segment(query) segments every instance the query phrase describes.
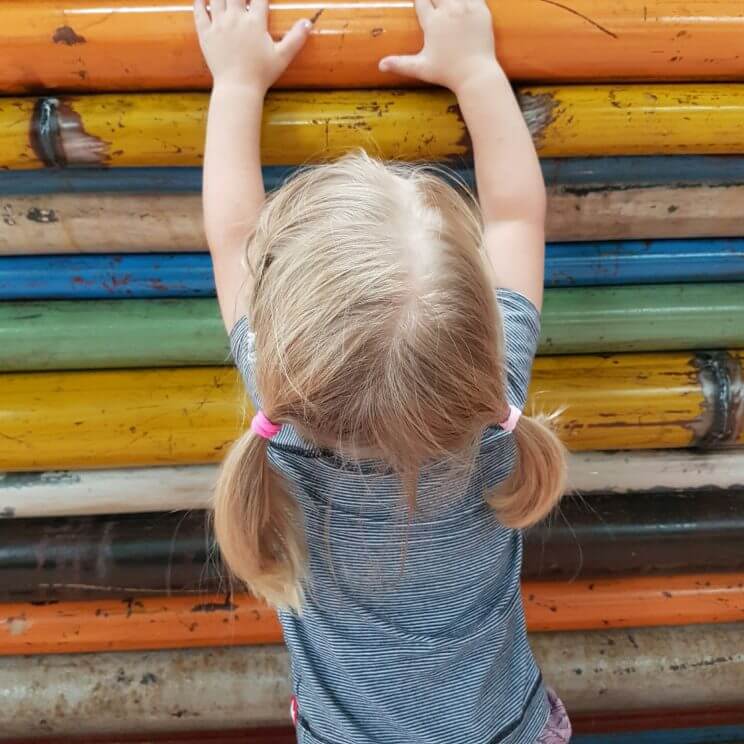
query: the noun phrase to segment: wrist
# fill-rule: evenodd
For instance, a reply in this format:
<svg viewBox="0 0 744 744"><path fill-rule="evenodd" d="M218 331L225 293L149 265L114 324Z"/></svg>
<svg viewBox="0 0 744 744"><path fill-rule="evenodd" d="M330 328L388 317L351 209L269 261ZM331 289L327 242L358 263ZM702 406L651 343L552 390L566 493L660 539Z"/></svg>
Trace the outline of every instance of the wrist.
<svg viewBox="0 0 744 744"><path fill-rule="evenodd" d="M253 81L238 81L227 78L220 78L218 77L214 79L212 90L212 96L222 96L231 97L237 101L263 101L268 90L268 86L263 86Z"/></svg>
<svg viewBox="0 0 744 744"><path fill-rule="evenodd" d="M461 76L452 87L452 91L458 99L474 96L481 97L496 85L504 83L510 85L507 77L501 66L494 57L493 60L479 64L467 73Z"/></svg>

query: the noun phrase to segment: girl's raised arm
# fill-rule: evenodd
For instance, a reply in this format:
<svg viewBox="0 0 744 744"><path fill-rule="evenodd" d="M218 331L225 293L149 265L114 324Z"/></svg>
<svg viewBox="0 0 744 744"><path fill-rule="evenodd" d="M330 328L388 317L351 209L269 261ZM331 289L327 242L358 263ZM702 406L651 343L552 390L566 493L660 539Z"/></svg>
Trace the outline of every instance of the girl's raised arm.
<svg viewBox="0 0 744 744"><path fill-rule="evenodd" d="M211 0L209 13L203 0L195 0L194 9L195 23L202 51L213 77L213 86L209 108L204 163L203 204L205 229L213 263L218 298L223 319L228 331L244 311L242 298L249 295L251 278L243 268L245 244L265 200L260 159L260 141L263 101L267 91L302 47L312 26L309 20L299 21L281 41L275 43L268 31L268 0L253 0L248 9L245 0Z"/></svg>
<svg viewBox="0 0 744 744"><path fill-rule="evenodd" d="M424 47L418 55L385 58L380 63L380 69L414 77L450 88L456 95L472 140L479 199L485 224L485 242L498 285L521 292L540 309L542 303L544 267L544 228L546 201L545 188L535 148L511 87L495 56L491 13L483 0L416 0L417 13L424 33Z"/></svg>

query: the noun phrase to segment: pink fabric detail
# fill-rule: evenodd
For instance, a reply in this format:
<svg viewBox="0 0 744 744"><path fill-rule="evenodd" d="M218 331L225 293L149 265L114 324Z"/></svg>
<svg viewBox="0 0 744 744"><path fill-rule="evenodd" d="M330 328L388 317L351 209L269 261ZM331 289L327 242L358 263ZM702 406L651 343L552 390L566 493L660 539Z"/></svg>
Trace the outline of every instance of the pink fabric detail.
<svg viewBox="0 0 744 744"><path fill-rule="evenodd" d="M276 424L270 421L263 412L264 411L259 410L252 420L251 429L255 434L265 439L269 440L278 434L281 429L281 424Z"/></svg>
<svg viewBox="0 0 744 744"><path fill-rule="evenodd" d="M508 418L503 422L498 425L507 432L513 432L523 412L518 408L510 404L509 408L510 412Z"/></svg>
<svg viewBox="0 0 744 744"><path fill-rule="evenodd" d="M298 705L296 697L292 696L290 703L290 713L292 722L295 727L297 723L298 711Z"/></svg>
<svg viewBox="0 0 744 744"><path fill-rule="evenodd" d="M551 709L549 718L536 743L537 744L567 744L571 741L572 729L570 721L563 703L553 690L547 688L547 694Z"/></svg>

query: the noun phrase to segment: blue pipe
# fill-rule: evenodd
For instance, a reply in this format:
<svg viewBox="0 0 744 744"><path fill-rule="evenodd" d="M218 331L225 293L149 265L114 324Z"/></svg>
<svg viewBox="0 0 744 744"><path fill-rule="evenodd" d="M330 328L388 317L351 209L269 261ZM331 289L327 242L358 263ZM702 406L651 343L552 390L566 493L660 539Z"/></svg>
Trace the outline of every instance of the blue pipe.
<svg viewBox="0 0 744 744"><path fill-rule="evenodd" d="M592 186L635 186L715 184L725 185L744 184L744 156L641 156L637 157L609 157L542 160L542 166L547 184L571 187ZM201 169L188 167L176 168L151 167L147 168L87 169L79 168L18 171L0 171L0 195L98 192L182 193L199 191L201 187ZM291 172L293 168L265 168L264 172L267 188L274 188ZM458 173L472 184L473 177L472 170L465 168Z"/></svg>
<svg viewBox="0 0 744 744"><path fill-rule="evenodd" d="M103 254L0 257L0 300L86 299L197 297L214 295L214 288L210 259L207 253L184 254ZM744 281L744 239L641 241L550 244L547 249L546 287L726 281Z"/></svg>
<svg viewBox="0 0 744 744"><path fill-rule="evenodd" d="M618 733L576 734L571 738L572 744L730 744L740 744L744 739L744 725L731 725L689 729L676 729L645 731L637 731Z"/></svg>

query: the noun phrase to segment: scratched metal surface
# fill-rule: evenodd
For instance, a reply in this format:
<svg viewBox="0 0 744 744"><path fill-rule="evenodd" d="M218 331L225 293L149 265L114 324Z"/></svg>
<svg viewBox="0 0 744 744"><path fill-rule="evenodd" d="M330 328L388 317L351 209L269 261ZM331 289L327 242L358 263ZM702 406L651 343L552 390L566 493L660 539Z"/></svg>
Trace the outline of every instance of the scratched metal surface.
<svg viewBox="0 0 744 744"><path fill-rule="evenodd" d="M195 510L133 514L0 520L0 598L4 601L68 600L156 595L170 592L195 594L228 589L230 584L215 552L205 512ZM597 495L565 498L558 515L527 533L523 576L527 579L560 580L564 579L744 570L744 490L711 490L699 492Z"/></svg>
<svg viewBox="0 0 744 744"><path fill-rule="evenodd" d="M712 155L744 153L739 129L744 111L744 84L673 84L520 88L519 102L538 151L542 157L570 157L620 155ZM0 167L14 169L69 166L192 166L202 164L207 95L199 93L102 94L75 98L0 98ZM322 160L362 147L381 157L403 160L445 161L455 165L469 161L471 150L468 135L452 94L432 89L425 91L272 92L266 98L262 139L262 162L267 165L290 165Z"/></svg>
<svg viewBox="0 0 744 744"><path fill-rule="evenodd" d="M93 735L82 737L44 738L45 744L172 744L178 742L197 742L203 744L296 744L296 737L293 727L287 726L248 728L218 732L213 731L152 734L108 735L101 737ZM571 740L574 744L744 744L744 726L736 724L730 725L700 726L685 728L681 724L665 729L643 730L622 733L610 732L597 734L583 733L587 716L572 715L573 736ZM14 739L12 744L38 744L38 739ZM589 714L587 715L601 724L605 717ZM674 720L679 721L682 715L675 711Z"/></svg>
<svg viewBox="0 0 744 744"><path fill-rule="evenodd" d="M16 471L210 463L219 461L240 429L241 401L246 400L235 370L225 367L162 368L158 369L43 372L33 374L5 373L0 376L0 415L3 421L3 447L0 451L0 471ZM558 434L572 451L604 449L713 448L744 442L744 407L742 399L744 352L733 350L689 353L539 356L534 366L527 411L562 411L555 417Z"/></svg>
<svg viewBox="0 0 744 744"><path fill-rule="evenodd" d="M91 600L48 603L22 602L0 604L0 656L27 654L94 653L106 651L134 651L283 643L282 631L275 612L251 595L237 591L229 594L207 594L195 596L133 596L126 599ZM678 625L723 624L740 621L744 615L744 573L729 572L638 577L634 576L567 581L523 581L521 587L527 625L530 632L597 630Z"/></svg>
<svg viewBox="0 0 744 744"><path fill-rule="evenodd" d="M118 654L6 657L0 661L0 687L8 691L3 701L6 717L1 736L6 739L18 736L147 733L239 728L244 726L288 723L289 673L287 653L282 647L270 646ZM666 709L670 711L740 704L740 684L744 670L744 626L737 624L636 630L533 634L530 641L547 682L559 689L568 709L577 713ZM60 695L63 686L76 694Z"/></svg>
<svg viewBox="0 0 744 744"><path fill-rule="evenodd" d="M42 517L120 514L208 508L217 474L217 466L188 465L179 467L135 468L116 470L88 470L17 473L0 473L0 518ZM688 492L723 489L744 490L744 448L706 452L683 450L572 453L569 457L569 490L586 495L613 493L637 493L643 495L673 491Z"/></svg>
<svg viewBox="0 0 744 744"><path fill-rule="evenodd" d="M215 298L169 299L86 300L38 302L29 301L0 303L0 372L56 370L180 367L231 364L228 342ZM744 282L736 283L664 285L550 289L545 294L539 355L678 351L682 350L744 348Z"/></svg>
<svg viewBox="0 0 744 744"><path fill-rule="evenodd" d="M500 59L511 77L535 80L742 79L744 70L738 42L744 27L739 5L733 0L693 1L670 0L613 2L609 0L522 0L516 4L491 1ZM87 0L5 0L4 20L14 43L7 46L0 82L0 89L6 92L48 89L95 90L209 88L210 79L197 47L189 4L165 4L150 0L110 0L104 3ZM420 47L421 37L411 2L352 2L341 5L327 0L315 0L301 5L281 0L272 4L272 31L281 36L299 17L313 18L314 30L305 48L278 83L285 87L373 87L404 82L378 71L377 61L387 54L413 53Z"/></svg>
<svg viewBox="0 0 744 744"><path fill-rule="evenodd" d="M139 255L102 253L91 255L0 256L0 300L101 299L198 297L213 296L215 291L210 257L205 253L157 253ZM546 287L593 286L724 281L744 281L744 239L699 240L549 243L546 258Z"/></svg>
<svg viewBox="0 0 744 744"><path fill-rule="evenodd" d="M39 254L115 252L127 253L203 251L207 244L203 229L201 199L198 193L103 193L63 193L32 195L6 195L0 199L0 256ZM741 215L744 208L744 185L684 185L628 187L627 186L552 186L548 188L547 239L555 242L675 238L738 237L741 232Z"/></svg>
<svg viewBox="0 0 744 744"><path fill-rule="evenodd" d="M600 157L540 160L546 185L561 188L578 189L582 187L628 188L682 186L731 186L744 185L744 157L738 156L681 156ZM114 171L99 168L77 169L58 169L16 172L0 171L0 195L46 195L58 193L179 193L200 192L202 184L202 173L200 167L148 167L144 168L121 168ZM267 167L263 168L265 188L274 189L296 170L290 167ZM456 175L470 185L474 183L472 167L455 168Z"/></svg>

